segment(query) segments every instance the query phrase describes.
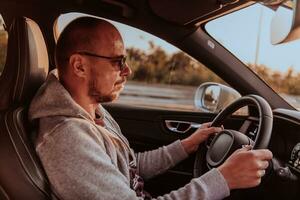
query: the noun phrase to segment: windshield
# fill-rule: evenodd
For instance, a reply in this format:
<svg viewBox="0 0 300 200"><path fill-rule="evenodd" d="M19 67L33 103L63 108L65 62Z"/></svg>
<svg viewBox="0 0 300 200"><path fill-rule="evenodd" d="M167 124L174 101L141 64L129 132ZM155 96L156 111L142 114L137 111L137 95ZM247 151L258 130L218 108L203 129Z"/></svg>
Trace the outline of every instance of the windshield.
<svg viewBox="0 0 300 200"><path fill-rule="evenodd" d="M299 110L300 108L300 58L299 54L300 46L300 40L295 41L282 44L272 45L271 42L271 22L275 12L274 10L261 4L253 4L253 5L214 20L207 23L205 26L206 31L215 39L255 72L288 102ZM282 8L287 15L292 16L292 10L287 8Z"/></svg>

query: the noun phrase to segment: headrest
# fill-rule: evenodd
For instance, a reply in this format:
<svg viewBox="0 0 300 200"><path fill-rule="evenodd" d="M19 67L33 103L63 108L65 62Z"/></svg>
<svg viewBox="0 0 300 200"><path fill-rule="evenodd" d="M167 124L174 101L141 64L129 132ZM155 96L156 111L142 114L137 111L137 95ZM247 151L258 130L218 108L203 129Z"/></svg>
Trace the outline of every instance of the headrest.
<svg viewBox="0 0 300 200"><path fill-rule="evenodd" d="M4 69L0 77L0 110L4 110L10 107L18 106L31 100L36 91L45 80L48 73L49 63L47 50L42 33L38 25L33 20L23 17L18 17L12 22L8 35L8 42L6 62Z"/></svg>

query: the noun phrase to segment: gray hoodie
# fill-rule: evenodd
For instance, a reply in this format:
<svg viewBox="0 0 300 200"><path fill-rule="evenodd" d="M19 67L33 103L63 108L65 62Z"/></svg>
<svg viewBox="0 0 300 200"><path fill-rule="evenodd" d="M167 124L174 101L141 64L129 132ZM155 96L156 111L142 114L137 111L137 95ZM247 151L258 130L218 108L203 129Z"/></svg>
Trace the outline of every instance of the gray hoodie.
<svg viewBox="0 0 300 200"><path fill-rule="evenodd" d="M137 196L135 191L130 188L129 162L133 162L137 169L137 173L146 180L169 169L188 156L181 144L179 140L171 144L152 151L135 154L129 146L127 139L122 135L119 127L107 111L100 104L97 110L98 114L104 117L104 127L97 125L89 114L73 100L69 93L60 83L54 73L50 73L44 85L39 89L30 106L29 113L29 120L34 120L39 122L39 134L36 141L36 150L41 160L53 189L62 199L71 200L83 199L124 200L144 199ZM164 195L156 198L162 200L221 199L229 195L229 190L226 182L221 174L216 168L208 172L199 178L192 179L190 183L179 189Z"/></svg>

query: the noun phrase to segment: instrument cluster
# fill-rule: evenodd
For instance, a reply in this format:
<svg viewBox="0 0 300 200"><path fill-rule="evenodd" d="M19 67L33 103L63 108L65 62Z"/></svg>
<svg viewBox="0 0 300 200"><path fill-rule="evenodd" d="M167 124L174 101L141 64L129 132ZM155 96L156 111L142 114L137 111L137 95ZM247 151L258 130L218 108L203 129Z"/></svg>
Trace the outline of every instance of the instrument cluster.
<svg viewBox="0 0 300 200"><path fill-rule="evenodd" d="M295 170L300 173L300 143L297 143L294 147L291 153L289 163L288 161L289 166Z"/></svg>

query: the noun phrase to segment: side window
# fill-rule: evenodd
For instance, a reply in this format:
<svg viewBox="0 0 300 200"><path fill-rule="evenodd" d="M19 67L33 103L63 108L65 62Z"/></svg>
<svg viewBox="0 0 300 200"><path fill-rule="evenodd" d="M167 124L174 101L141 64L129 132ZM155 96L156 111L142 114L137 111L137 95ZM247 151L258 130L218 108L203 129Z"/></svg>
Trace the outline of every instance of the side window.
<svg viewBox="0 0 300 200"><path fill-rule="evenodd" d="M124 90L121 94L120 98L115 102L119 103L156 108L180 110L188 110L197 111L194 102L194 96L199 85L205 82L216 82L226 84L221 79L202 64L192 58L177 48L166 42L150 34L135 28L123 24L108 20L116 26L121 33L127 50L128 64L131 68L133 73L129 78ZM76 18L85 15L80 13L68 13L60 16L54 28L57 39L60 33L67 24Z"/></svg>
<svg viewBox="0 0 300 200"><path fill-rule="evenodd" d="M138 105L181 110L196 110L194 103L194 97L197 89L203 82L215 82L224 83L222 80L209 70L202 64L192 58L180 50L163 41L158 38L152 38L148 39L145 32L139 32L140 36L139 38L137 34L136 40L140 39L148 45L142 48L139 48L133 44L127 46L127 52L129 59L128 63L132 69L133 73L128 82L127 87L120 98L119 102L131 104L133 103Z"/></svg>
<svg viewBox="0 0 300 200"><path fill-rule="evenodd" d="M5 27L4 21L0 13L0 74L1 74L4 68L4 67L6 60L7 46L8 38L8 34L4 27Z"/></svg>

